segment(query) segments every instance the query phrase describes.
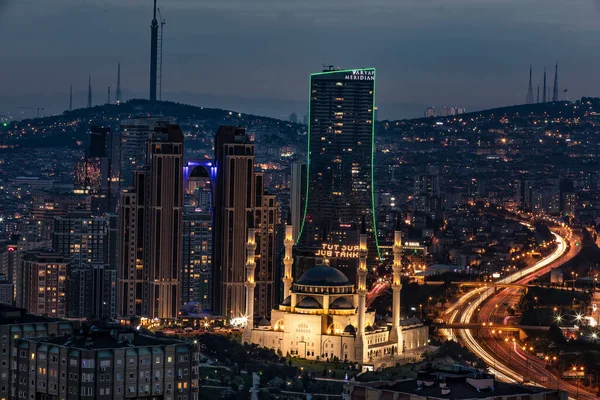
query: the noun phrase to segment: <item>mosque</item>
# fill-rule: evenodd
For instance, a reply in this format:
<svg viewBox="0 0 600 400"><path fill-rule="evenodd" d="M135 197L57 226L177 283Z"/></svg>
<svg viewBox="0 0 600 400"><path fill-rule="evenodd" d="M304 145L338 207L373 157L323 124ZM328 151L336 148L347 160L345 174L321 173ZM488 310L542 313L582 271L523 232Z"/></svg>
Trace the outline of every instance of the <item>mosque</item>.
<svg viewBox="0 0 600 400"><path fill-rule="evenodd" d="M428 329L418 318L400 319L401 261L401 231L395 231L393 274L393 309L391 318L376 321L374 312L367 311L366 298L368 291L366 284L367 272L367 237L364 224L360 235L357 281L354 285L342 272L327 265L319 265L307 270L295 283L292 276L293 254L292 225L286 225L284 269L283 281L285 298L278 308L271 311L271 321L263 319L256 324L253 319L254 281L254 252L256 248L254 229L249 229L247 247L246 313L249 317L242 337L244 342L252 343L306 359L332 359L336 357L341 361L356 362L363 364L374 363L383 359L402 355L408 351L414 353L428 345Z"/></svg>

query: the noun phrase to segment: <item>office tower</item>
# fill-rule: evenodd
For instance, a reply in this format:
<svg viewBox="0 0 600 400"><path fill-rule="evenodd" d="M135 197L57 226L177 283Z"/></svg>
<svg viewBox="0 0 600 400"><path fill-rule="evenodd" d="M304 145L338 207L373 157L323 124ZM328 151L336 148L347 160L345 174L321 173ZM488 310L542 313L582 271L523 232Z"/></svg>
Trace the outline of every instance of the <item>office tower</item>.
<svg viewBox="0 0 600 400"><path fill-rule="evenodd" d="M368 261L370 265L374 263L378 254L373 199L374 190L373 183L374 134L375 68L338 71L328 71L312 74L310 78L310 96L308 144L308 186L305 210L296 249L298 254L295 274L299 275L323 258L327 258L330 266L337 268L353 279L357 271L358 253L356 246L361 220L365 215L369 240L369 252Z"/></svg>
<svg viewBox="0 0 600 400"><path fill-rule="evenodd" d="M435 108L433 107L428 107L425 112L425 116L426 118L435 117L436 115Z"/></svg>
<svg viewBox="0 0 600 400"><path fill-rule="evenodd" d="M442 109L442 117L447 117L449 114L448 106L447 108L445 105Z"/></svg>
<svg viewBox="0 0 600 400"><path fill-rule="evenodd" d="M120 179L122 188L127 188L133 185L133 181L134 171L143 168L146 162L147 154L147 143L154 132L155 125L167 125L173 122L173 118L163 117L148 117L146 118L139 118L123 120L120 127L121 133L120 144L121 142L120 153Z"/></svg>
<svg viewBox="0 0 600 400"><path fill-rule="evenodd" d="M248 227L248 221L253 217L254 199L254 145L246 134L244 129L230 126L224 126L219 128L215 138L215 163L217 171L214 192L214 213L215 217L213 250L214 276L214 312L228 317L241 317L245 311L245 289L244 284L246 277L245 265L246 259L245 249Z"/></svg>
<svg viewBox="0 0 600 400"><path fill-rule="evenodd" d="M306 170L306 162L294 162L292 164L290 200L291 221L287 221L288 224L293 226L293 241L297 240L301 224L304 214L304 209L307 183Z"/></svg>
<svg viewBox="0 0 600 400"><path fill-rule="evenodd" d="M214 312L229 317L242 317L246 310L245 290L246 274L245 266L247 259L245 249L249 226L255 229L257 248L256 255L257 271L255 298L257 306L254 310L257 316L269 316L275 300L275 282L278 269L275 265L276 225L279 221L278 206L274 196L265 191L264 174L254 171L254 145L243 128L224 126L218 130L215 140L215 153L216 179L214 189L214 239L213 244L214 284Z"/></svg>
<svg viewBox="0 0 600 400"><path fill-rule="evenodd" d="M199 390L198 377L199 353L198 345L191 342L161 338L140 333L131 328L101 324L91 329L83 329L76 334L68 335L61 334L54 337L23 338L19 344L19 352L14 354L14 374L13 387L19 398L30 399L67 399L71 400L86 399L181 399L198 400ZM29 384L32 379L36 380L34 385Z"/></svg>
<svg viewBox="0 0 600 400"><path fill-rule="evenodd" d="M279 265L275 265L277 244L276 239L277 224L279 223L279 211L275 194L269 194L264 185L264 174L256 172L254 176L255 181L254 185L254 189L256 197L254 215L254 225L256 246L255 275L255 279L256 287L254 293L255 298L254 303L254 309L255 315L262 317L269 317L273 307L279 299L277 295L276 287Z"/></svg>
<svg viewBox="0 0 600 400"><path fill-rule="evenodd" d="M56 218L54 227L53 248L58 253L70 258L70 268L68 278L68 316L72 318L90 317L95 318L113 318L116 314L116 275L117 271L118 231L117 215L113 214L107 214L103 216L94 216L86 212L73 212L66 216Z"/></svg>
<svg viewBox="0 0 600 400"><path fill-rule="evenodd" d="M21 265L17 280L17 294L16 305L33 314L62 318L67 317L66 291L69 266L68 258L56 253L40 250L33 250L24 253L21 258Z"/></svg>
<svg viewBox="0 0 600 400"><path fill-rule="evenodd" d="M120 204L120 259L118 277L118 314L124 317L137 315L150 318L173 319L177 317L180 307L179 283L181 262L181 246L183 202L183 133L177 124L155 126L154 131L147 143L147 159L144 168L135 172L134 186L122 192Z"/></svg>
<svg viewBox="0 0 600 400"><path fill-rule="evenodd" d="M99 214L115 211L117 200L118 186L113 178L115 171L113 171L113 151L115 147L113 140L114 136L109 128L95 126L91 128L88 138L88 142L84 157L75 165L74 182L74 192L78 194L86 194L90 196L90 205L91 209L94 213Z"/></svg>

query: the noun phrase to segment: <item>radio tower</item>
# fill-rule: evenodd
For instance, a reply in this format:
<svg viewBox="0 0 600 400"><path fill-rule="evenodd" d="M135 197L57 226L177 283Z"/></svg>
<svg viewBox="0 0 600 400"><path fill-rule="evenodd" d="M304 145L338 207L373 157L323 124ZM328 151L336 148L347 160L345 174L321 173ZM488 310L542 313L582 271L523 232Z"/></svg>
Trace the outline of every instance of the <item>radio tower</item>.
<svg viewBox="0 0 600 400"><path fill-rule="evenodd" d="M542 101L543 103L547 102L547 76L546 67L544 67L543 87L543 94Z"/></svg>
<svg viewBox="0 0 600 400"><path fill-rule="evenodd" d="M554 85L553 92L553 96L552 101L554 102L558 101L558 65L556 62L555 71Z"/></svg>
<svg viewBox="0 0 600 400"><path fill-rule="evenodd" d="M120 104L121 100L121 82L120 65L120 61L118 64L118 69L117 84L115 96L115 102L116 104Z"/></svg>
<svg viewBox="0 0 600 400"><path fill-rule="evenodd" d="M158 41L158 28L157 13L156 0L154 0L154 6L153 19L151 25L151 44L150 77L150 102L156 102L157 80L157 63Z"/></svg>
<svg viewBox="0 0 600 400"><path fill-rule="evenodd" d="M107 104L111 104L111 89L109 85L108 88L108 93L107 100Z"/></svg>
<svg viewBox="0 0 600 400"><path fill-rule="evenodd" d="M528 90L526 100L526 104L533 104L534 102L532 84L532 66L530 63L529 79Z"/></svg>
<svg viewBox="0 0 600 400"><path fill-rule="evenodd" d="M69 111L72 111L72 99L73 101L72 93L72 85L70 85L70 92L69 107Z"/></svg>
<svg viewBox="0 0 600 400"><path fill-rule="evenodd" d="M158 79L158 99L162 100L163 64L163 40L164 26L166 22L162 17L161 13L159 8L157 9L158 15L160 22L160 30L157 43L158 59L157 71Z"/></svg>
<svg viewBox="0 0 600 400"><path fill-rule="evenodd" d="M91 75L89 75L88 92L88 94L87 107L90 108L92 107L92 90L91 79Z"/></svg>

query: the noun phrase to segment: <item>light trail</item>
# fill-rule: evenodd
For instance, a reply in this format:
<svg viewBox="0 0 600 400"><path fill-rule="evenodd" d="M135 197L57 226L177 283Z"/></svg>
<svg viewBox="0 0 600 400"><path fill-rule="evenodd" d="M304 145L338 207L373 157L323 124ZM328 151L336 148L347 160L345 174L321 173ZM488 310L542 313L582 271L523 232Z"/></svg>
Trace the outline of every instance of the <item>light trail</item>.
<svg viewBox="0 0 600 400"><path fill-rule="evenodd" d="M449 323L454 323L460 313L459 323L469 323L480 305L495 293L494 287L483 287L471 291L463 296L452 306L445 312L451 316L447 319ZM461 329L459 332L467 347L476 354L488 364L493 372L502 380L510 382L521 382L523 377L489 354L475 339L469 329ZM557 245L555 251L533 265L510 275L496 282L499 283L513 283L546 267L559 259L567 252L568 248L567 244L563 238L555 233L551 233L554 235ZM452 329L448 329L448 337L456 340L456 336ZM461 315L461 308L466 305Z"/></svg>
<svg viewBox="0 0 600 400"><path fill-rule="evenodd" d="M526 352L519 352L520 348L514 343L506 349L488 331L479 331L484 337L480 339L481 345L473 336L471 330L465 329L456 330L466 346L488 364L490 371L494 373L499 380L518 383L527 382L536 386L551 388L553 379L557 388L568 392L570 399L590 400L599 398L577 386L563 381L557 376L547 370L536 357ZM556 240L557 246L554 252L532 266L498 281L498 283L510 283L527 284L538 276L546 273L553 268L570 260L578 253L580 247L571 247L570 251L563 237L553 233ZM458 318L460 322L467 323L471 321L479 306L495 294L494 288L487 288L483 287L467 293L454 305L446 312L450 315L448 320L451 324ZM495 304L507 298L518 293L520 289L504 289L501 294L497 293L493 301L488 302L481 309L481 315L493 316ZM510 367L511 363L525 371L525 376ZM533 382L528 378L535 376L541 380L542 384ZM449 337L456 340L457 335L448 328ZM493 345L487 344L487 350L484 346L487 339L494 341ZM466 304L462 314L460 316L461 308ZM570 238L570 232L565 237ZM505 364L508 358L508 366Z"/></svg>

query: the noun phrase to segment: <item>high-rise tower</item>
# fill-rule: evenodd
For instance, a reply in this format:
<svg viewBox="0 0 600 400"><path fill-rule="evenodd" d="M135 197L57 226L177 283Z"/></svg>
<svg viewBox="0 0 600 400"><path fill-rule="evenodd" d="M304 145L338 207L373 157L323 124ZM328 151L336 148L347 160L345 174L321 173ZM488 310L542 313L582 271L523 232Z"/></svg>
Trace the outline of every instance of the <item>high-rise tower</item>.
<svg viewBox="0 0 600 400"><path fill-rule="evenodd" d="M529 79L528 90L526 100L526 104L533 104L533 97L532 78L532 66L530 63Z"/></svg>
<svg viewBox="0 0 600 400"><path fill-rule="evenodd" d="M118 64L118 68L117 83L115 97L115 102L116 104L120 104L121 100L121 80L120 65L120 61Z"/></svg>
<svg viewBox="0 0 600 400"><path fill-rule="evenodd" d="M215 162L217 169L216 183L214 193L214 206L215 218L213 250L214 276L214 313L226 316L239 317L245 314L245 287L246 275L244 267L246 261L245 246L248 230L248 222L251 218L254 198L254 145L246 134L244 129L228 126L220 128L215 137Z"/></svg>
<svg viewBox="0 0 600 400"><path fill-rule="evenodd" d="M543 87L543 92L542 101L543 103L547 102L547 74L546 67L544 67Z"/></svg>
<svg viewBox="0 0 600 400"><path fill-rule="evenodd" d="M327 70L310 76L308 141L307 188L302 220L298 221L301 226L296 243L296 277L319 263L321 259L326 258L330 266L341 270L353 281L356 274L358 262L358 234L363 217L365 217L368 240L368 265L374 264L378 255L373 196L374 192L373 182L375 81L376 73L374 68L348 70Z"/></svg>
<svg viewBox="0 0 600 400"><path fill-rule="evenodd" d="M556 63L555 69L555 73L554 84L552 101L554 102L558 101L558 64Z"/></svg>
<svg viewBox="0 0 600 400"><path fill-rule="evenodd" d="M91 79L91 75L89 75L88 88L88 93L87 108L91 108L92 106L92 88Z"/></svg>
<svg viewBox="0 0 600 400"><path fill-rule="evenodd" d="M158 30L159 28L157 18L157 11L156 0L154 0L154 6L153 19L151 25L151 41L150 76L150 101L152 102L156 101L157 81L157 68L158 46Z"/></svg>
<svg viewBox="0 0 600 400"><path fill-rule="evenodd" d="M215 136L215 154L216 176L214 191L214 239L213 244L214 284L214 314L236 318L246 315L246 272L244 268L246 257L244 249L250 227L254 228L257 249L256 272L255 306L252 310L260 316L270 313L275 301L275 289L276 273L279 269L275 264L276 225L279 220L276 198L265 190L263 172L254 172L254 145L243 128L222 125Z"/></svg>
<svg viewBox="0 0 600 400"><path fill-rule="evenodd" d="M177 318L180 307L180 281L183 193L183 133L177 124L155 126L153 135L148 140L147 160L143 169L135 171L134 187L122 192L120 206L120 235L121 245L118 278L118 314L124 317L136 315L150 318L169 319Z"/></svg>

